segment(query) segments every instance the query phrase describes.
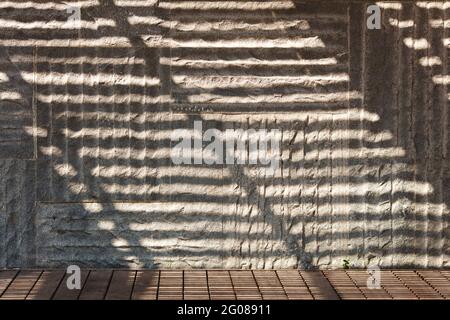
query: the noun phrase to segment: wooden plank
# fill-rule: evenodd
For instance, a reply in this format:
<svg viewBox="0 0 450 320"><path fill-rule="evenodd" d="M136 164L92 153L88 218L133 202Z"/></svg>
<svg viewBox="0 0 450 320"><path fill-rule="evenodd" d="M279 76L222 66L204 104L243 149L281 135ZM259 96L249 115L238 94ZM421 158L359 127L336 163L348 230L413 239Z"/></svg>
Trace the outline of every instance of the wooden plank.
<svg viewBox="0 0 450 320"><path fill-rule="evenodd" d="M162 270L160 273L160 282L158 294L158 300L183 300L183 271L172 271Z"/></svg>
<svg viewBox="0 0 450 320"><path fill-rule="evenodd" d="M314 299L312 295L305 282L297 270L280 270L276 272L278 277L289 300L310 300Z"/></svg>
<svg viewBox="0 0 450 320"><path fill-rule="evenodd" d="M80 300L104 300L108 287L112 274L112 270L94 270L89 273L88 277L79 297Z"/></svg>
<svg viewBox="0 0 450 320"><path fill-rule="evenodd" d="M224 270L212 270L207 272L210 297L211 300L235 300L236 298L231 279L229 272Z"/></svg>
<svg viewBox="0 0 450 320"><path fill-rule="evenodd" d="M408 287L405 286L402 281L399 280L391 271L387 270L381 270L381 284L382 286L394 300L417 299L417 298Z"/></svg>
<svg viewBox="0 0 450 320"><path fill-rule="evenodd" d="M381 289L371 289L367 287L367 274L365 270L310 271L286 270L263 270L251 271L247 270L171 271L150 271L108 270L82 271L81 276L82 290L68 290L66 283L68 276L63 270L35 271L23 270L25 271L0 271L0 285L1 299L70 300L76 299L91 300L105 299L112 300L140 299L157 300L195 300L208 299L219 300L242 299L264 299L268 300L283 299L442 299L450 297L450 275L447 271L424 270L417 271L411 270L390 271L381 270Z"/></svg>
<svg viewBox="0 0 450 320"><path fill-rule="evenodd" d="M183 287L184 293L184 300L209 300L209 296L208 283L207 278L206 271L200 271L188 270L184 272L184 283Z"/></svg>
<svg viewBox="0 0 450 320"><path fill-rule="evenodd" d="M136 278L134 288L132 295L132 300L155 300L157 299L159 280L159 271L137 271Z"/></svg>
<svg viewBox="0 0 450 320"><path fill-rule="evenodd" d="M81 289L69 289L67 286L67 280L69 276L70 278L70 274L65 274L63 279L60 284L53 298L53 300L77 300L80 294L81 290ZM83 287L89 274L89 270L81 270L81 277L80 281L81 287L82 289Z"/></svg>
<svg viewBox="0 0 450 320"><path fill-rule="evenodd" d="M443 297L432 287L425 282L415 271L409 270L402 270L400 271L394 271L394 273L420 300L433 299L443 299Z"/></svg>
<svg viewBox="0 0 450 320"><path fill-rule="evenodd" d="M136 275L136 271L124 271L118 270L120 271L114 271L111 280L105 299L106 300L129 300L131 297Z"/></svg>
<svg viewBox="0 0 450 320"><path fill-rule="evenodd" d="M450 280L445 277L442 273L437 270L419 270L421 271L417 271L418 275L422 277L426 283L433 287L436 291L446 299L450 299Z"/></svg>
<svg viewBox="0 0 450 320"><path fill-rule="evenodd" d="M351 279L346 272L342 270L337 271L324 271L324 274L335 290L341 299L347 300L362 299L366 299L362 292Z"/></svg>
<svg viewBox="0 0 450 320"><path fill-rule="evenodd" d="M361 288L359 288L364 296L369 300L391 300L392 298L390 294L383 287L377 288L359 287Z"/></svg>
<svg viewBox="0 0 450 320"><path fill-rule="evenodd" d="M50 300L53 296L61 282L65 274L63 270L55 270L53 271L44 271L39 279L29 294L26 298L28 300Z"/></svg>
<svg viewBox="0 0 450 320"><path fill-rule="evenodd" d="M263 270L252 271L260 292L263 300L285 300L288 298L286 293L275 271L266 270L262 271Z"/></svg>
<svg viewBox="0 0 450 320"><path fill-rule="evenodd" d="M230 273L237 300L257 300L262 299L262 297L255 280L251 271L245 270L238 271L230 271Z"/></svg>
<svg viewBox="0 0 450 320"><path fill-rule="evenodd" d="M312 294L314 299L321 300L323 299L328 300L335 300L339 299L339 297L334 289L322 272L318 271L302 271L300 273Z"/></svg>
<svg viewBox="0 0 450 320"><path fill-rule="evenodd" d="M388 299L392 299L392 296L384 289L383 284L383 278L380 270L380 288L369 288L367 285L367 280L369 279L369 275L366 270L350 270L346 272L349 277L367 299L372 299L376 300L381 299L385 300Z"/></svg>
<svg viewBox="0 0 450 320"><path fill-rule="evenodd" d="M3 294L0 299L5 300L25 300L27 296L30 292L38 280L42 273L42 271L23 270L19 272L19 273Z"/></svg>
<svg viewBox="0 0 450 320"><path fill-rule="evenodd" d="M369 276L366 270L354 270L344 271L324 271L324 273L341 299L372 299L376 300L381 299L385 300L388 299L392 299L392 297L386 289L382 286L383 280L381 277L380 288L369 288L367 285L367 281Z"/></svg>
<svg viewBox="0 0 450 320"><path fill-rule="evenodd" d="M3 293L8 287L13 280L15 278L19 271L17 270L1 270L0 273L0 297L1 297Z"/></svg>
<svg viewBox="0 0 450 320"><path fill-rule="evenodd" d="M445 285L443 284L437 287L436 288L442 296L443 295L446 299L450 299L450 271L442 271L438 273L440 274L448 281Z"/></svg>

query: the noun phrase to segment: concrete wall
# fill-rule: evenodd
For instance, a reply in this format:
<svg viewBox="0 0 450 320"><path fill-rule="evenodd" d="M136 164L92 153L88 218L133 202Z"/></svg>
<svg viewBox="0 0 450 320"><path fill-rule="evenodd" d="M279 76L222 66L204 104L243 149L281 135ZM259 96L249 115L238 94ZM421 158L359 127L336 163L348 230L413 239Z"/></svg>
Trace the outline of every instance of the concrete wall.
<svg viewBox="0 0 450 320"><path fill-rule="evenodd" d="M450 1L382 3L382 30L367 30L365 8L372 3L339 1L273 2L183 1L137 1L81 0L81 24L68 23L67 5L54 2L0 2L0 267L79 265L101 267L189 268L194 267L241 268L340 268L344 258L357 268L376 263L384 267L449 267L450 162L448 70ZM259 165L174 165L170 158L170 133L177 128L192 128L194 119L203 121L204 128L282 129L281 162L274 175L268 175Z"/></svg>

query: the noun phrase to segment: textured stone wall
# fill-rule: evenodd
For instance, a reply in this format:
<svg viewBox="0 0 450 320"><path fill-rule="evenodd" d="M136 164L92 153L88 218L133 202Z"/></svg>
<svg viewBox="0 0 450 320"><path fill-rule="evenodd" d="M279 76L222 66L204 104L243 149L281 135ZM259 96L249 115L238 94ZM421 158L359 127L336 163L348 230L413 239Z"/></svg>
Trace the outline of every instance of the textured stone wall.
<svg viewBox="0 0 450 320"><path fill-rule="evenodd" d="M100 267L201 268L340 268L344 258L357 268L376 263L383 267L449 267L450 163L448 68L450 1L378 3L382 9L382 30L367 30L365 7L374 2L322 1L221 1L81 0L81 23L68 22L67 4L47 1L0 1L0 267L46 266L59 267L71 264ZM201 120L205 129L281 129L280 166L272 176L258 165L174 165L170 159L171 131L181 128L192 129L194 120Z"/></svg>

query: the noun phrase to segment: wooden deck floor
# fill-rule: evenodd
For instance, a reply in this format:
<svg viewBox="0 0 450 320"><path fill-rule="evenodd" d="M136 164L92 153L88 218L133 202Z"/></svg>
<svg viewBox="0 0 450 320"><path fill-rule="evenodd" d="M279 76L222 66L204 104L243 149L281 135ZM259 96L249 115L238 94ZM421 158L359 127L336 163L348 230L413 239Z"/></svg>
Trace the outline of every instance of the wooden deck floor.
<svg viewBox="0 0 450 320"><path fill-rule="evenodd" d="M368 289L366 283L368 275L365 270L315 271L282 270L272 271L226 270L150 270L146 271L114 270L82 270L82 290L69 290L66 285L67 276L64 270L0 270L0 299L39 300L104 300L237 300L314 299L450 299L450 271L420 270L385 270L381 271L381 289Z"/></svg>

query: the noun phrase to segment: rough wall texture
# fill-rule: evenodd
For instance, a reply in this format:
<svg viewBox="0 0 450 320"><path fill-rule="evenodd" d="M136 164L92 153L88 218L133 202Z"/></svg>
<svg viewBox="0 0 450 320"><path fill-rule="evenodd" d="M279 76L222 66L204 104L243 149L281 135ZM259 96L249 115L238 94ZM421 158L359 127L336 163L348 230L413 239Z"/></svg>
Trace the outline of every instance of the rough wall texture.
<svg viewBox="0 0 450 320"><path fill-rule="evenodd" d="M366 29L366 2L328 1L158 1L81 0L81 23L68 22L67 4L47 1L0 2L0 267L80 265L102 267L114 266L182 268L197 267L250 268L338 268L346 258L357 268L376 263L382 266L449 267L450 162L448 70L450 1L382 3L382 30ZM272 177L256 165L174 165L170 158L170 134L175 128L192 128L194 120L202 120L205 128L281 129L281 165Z"/></svg>

